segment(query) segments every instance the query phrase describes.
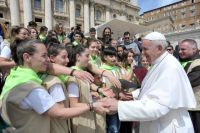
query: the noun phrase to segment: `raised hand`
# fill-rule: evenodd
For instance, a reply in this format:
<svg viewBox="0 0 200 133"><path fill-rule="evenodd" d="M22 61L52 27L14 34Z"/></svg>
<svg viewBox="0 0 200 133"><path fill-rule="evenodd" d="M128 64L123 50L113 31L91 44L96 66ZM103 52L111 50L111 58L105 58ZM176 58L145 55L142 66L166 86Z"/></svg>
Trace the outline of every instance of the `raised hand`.
<svg viewBox="0 0 200 133"><path fill-rule="evenodd" d="M94 81L94 77L88 72L84 71L75 70L73 74L73 76L74 76L84 81L86 81L90 83L92 83Z"/></svg>
<svg viewBox="0 0 200 133"><path fill-rule="evenodd" d="M121 84L119 80L113 76L107 76L108 80L117 88L121 89Z"/></svg>
<svg viewBox="0 0 200 133"><path fill-rule="evenodd" d="M120 100L126 101L133 100L133 97L131 93L126 93L120 92L122 93L119 93Z"/></svg>
<svg viewBox="0 0 200 133"><path fill-rule="evenodd" d="M134 59L133 60L131 64L132 71L134 68L135 70L136 63Z"/></svg>
<svg viewBox="0 0 200 133"><path fill-rule="evenodd" d="M102 87L104 88L100 88L99 91L101 93L105 96L108 97L112 97L110 98L115 97L115 95L113 91L111 91L113 90L108 88Z"/></svg>

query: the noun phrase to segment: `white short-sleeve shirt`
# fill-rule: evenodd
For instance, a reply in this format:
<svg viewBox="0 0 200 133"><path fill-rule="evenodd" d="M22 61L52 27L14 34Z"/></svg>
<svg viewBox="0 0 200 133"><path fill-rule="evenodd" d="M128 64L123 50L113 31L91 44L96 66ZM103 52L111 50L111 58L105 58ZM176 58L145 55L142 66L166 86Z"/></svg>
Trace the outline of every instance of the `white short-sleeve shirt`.
<svg viewBox="0 0 200 133"><path fill-rule="evenodd" d="M41 88L35 88L37 89L33 89L27 96L27 97L24 98L20 105L21 108L24 109L32 109L38 113L38 114L42 114L52 107L56 102L55 102L53 98L45 89Z"/></svg>
<svg viewBox="0 0 200 133"><path fill-rule="evenodd" d="M11 51L9 47L5 44L3 43L5 42L1 42L1 44L0 48L1 46L0 51L0 57L7 58L5 59L10 59L11 57Z"/></svg>
<svg viewBox="0 0 200 133"><path fill-rule="evenodd" d="M49 93L45 90L41 88L39 88L32 90L29 94L22 102L20 107L24 109L32 109L36 111L37 113L41 114L45 112L57 102L60 102L65 100L66 99L62 86L59 84L55 84L50 88L50 92Z"/></svg>
<svg viewBox="0 0 200 133"><path fill-rule="evenodd" d="M69 97L79 97L79 88L77 84L75 83L71 83L69 84L67 90L68 88Z"/></svg>
<svg viewBox="0 0 200 133"><path fill-rule="evenodd" d="M55 102L60 102L65 100L66 99L63 89L62 85L58 84L56 84L51 87L49 92L51 96L52 96Z"/></svg>

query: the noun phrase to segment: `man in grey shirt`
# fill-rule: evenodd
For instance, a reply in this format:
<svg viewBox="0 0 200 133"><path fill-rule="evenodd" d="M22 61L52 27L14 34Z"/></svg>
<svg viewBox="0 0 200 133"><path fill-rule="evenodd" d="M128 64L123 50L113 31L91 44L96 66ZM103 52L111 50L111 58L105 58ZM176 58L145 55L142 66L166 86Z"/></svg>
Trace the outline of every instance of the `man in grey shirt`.
<svg viewBox="0 0 200 133"><path fill-rule="evenodd" d="M133 50L135 54L134 58L137 63L138 63L140 55L140 51L138 47L137 43L136 43L130 39L130 33L128 32L124 32L123 42L120 44L125 46L127 50L132 49Z"/></svg>

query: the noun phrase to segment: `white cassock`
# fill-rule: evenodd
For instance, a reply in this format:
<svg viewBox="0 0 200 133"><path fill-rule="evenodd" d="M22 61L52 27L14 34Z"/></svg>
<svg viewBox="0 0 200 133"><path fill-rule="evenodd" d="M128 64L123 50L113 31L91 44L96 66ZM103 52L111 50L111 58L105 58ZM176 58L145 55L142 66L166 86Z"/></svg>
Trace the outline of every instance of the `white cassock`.
<svg viewBox="0 0 200 133"><path fill-rule="evenodd" d="M192 88L190 84L189 80L184 70L178 61L171 55L165 52L153 63L151 68L144 79L142 83L141 91L139 95L138 100L132 101L118 101L118 113L120 121L140 121L140 133L194 133L192 124L187 108L196 108L196 103Z"/></svg>

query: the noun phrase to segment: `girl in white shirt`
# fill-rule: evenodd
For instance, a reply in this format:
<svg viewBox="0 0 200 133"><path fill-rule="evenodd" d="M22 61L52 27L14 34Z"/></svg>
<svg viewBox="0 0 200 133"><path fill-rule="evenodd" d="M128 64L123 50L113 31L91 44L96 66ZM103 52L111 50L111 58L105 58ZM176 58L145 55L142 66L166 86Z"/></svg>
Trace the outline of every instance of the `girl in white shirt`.
<svg viewBox="0 0 200 133"><path fill-rule="evenodd" d="M11 90L15 88L15 86L31 81L32 78L28 78L24 75L16 75L17 72L19 73L25 71L29 72L30 77L33 77L33 79L38 82L34 82L39 86L41 83L40 79L37 77L35 73L42 72L46 71L48 67L49 61L46 48L44 44L37 40L23 40L25 41L17 42L12 49L14 54L15 52L14 59L18 66L17 68L13 69L13 74L11 71L11 74L7 79L1 96L1 100L5 100L7 94L8 94L13 91ZM105 111L103 107L102 103L97 102L92 104L93 105L89 104L86 103L81 106L83 107L66 108L62 106L59 105L55 100L45 89L41 87L37 87L32 90L22 101L19 106L17 106L14 108L23 109L28 113L31 109L39 115L42 115L43 118L47 116L49 117L56 118L60 119L61 118L65 119L77 116L82 113L86 112L92 108L92 109L97 110L97 106L99 108L98 113ZM26 128L22 128L24 125L28 124L28 121L23 124L21 124L22 127L20 127L14 124L15 123L9 123L17 130L19 129L21 133L25 133L30 130ZM3 103L2 107L3 109L7 107ZM11 121L9 122L12 122L13 117L9 117L9 114L8 116ZM15 84L11 81L18 81ZM32 128L36 129L39 127L29 127ZM7 109L5 113L6 114L9 110ZM24 116L19 116L17 117L21 118ZM14 115L16 114L11 114ZM36 131L31 131L34 132Z"/></svg>

